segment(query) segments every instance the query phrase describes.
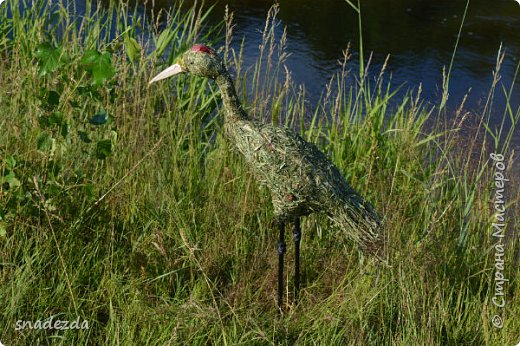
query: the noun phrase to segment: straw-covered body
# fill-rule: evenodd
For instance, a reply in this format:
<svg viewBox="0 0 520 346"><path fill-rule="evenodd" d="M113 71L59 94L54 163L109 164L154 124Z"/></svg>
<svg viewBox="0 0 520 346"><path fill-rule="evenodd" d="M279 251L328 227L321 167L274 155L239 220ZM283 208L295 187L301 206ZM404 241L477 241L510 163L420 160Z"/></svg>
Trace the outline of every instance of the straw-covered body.
<svg viewBox="0 0 520 346"><path fill-rule="evenodd" d="M222 95L225 123L224 127L226 135L244 157L254 175L262 185L267 186L271 192L275 216L278 222L293 221L297 218L315 212L323 212L338 227L365 250L376 255L382 248L381 224L380 219L371 206L349 186L337 167L313 144L306 141L290 129L252 121L244 110L237 96L233 82L222 60L213 49L202 45L195 45L192 49L184 53L175 65L171 66L156 76L151 83L179 73L189 73L199 76L213 79L218 85Z"/></svg>
<svg viewBox="0 0 520 346"><path fill-rule="evenodd" d="M236 120L225 124L224 128L228 137L236 146L238 150L244 157L250 169L260 184L268 187L271 193L275 217L279 221L290 221L298 217L307 215L314 212L324 212L331 221L364 249L372 253L378 253L381 245L380 234L381 223L373 208L349 186L339 170L315 145L306 141L290 129L248 120Z"/></svg>

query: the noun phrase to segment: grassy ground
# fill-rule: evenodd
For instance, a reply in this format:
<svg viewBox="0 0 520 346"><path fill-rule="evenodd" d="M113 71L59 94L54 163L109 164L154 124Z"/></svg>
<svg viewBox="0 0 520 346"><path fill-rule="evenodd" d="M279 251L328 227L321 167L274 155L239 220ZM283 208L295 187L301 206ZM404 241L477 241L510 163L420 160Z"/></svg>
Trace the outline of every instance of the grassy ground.
<svg viewBox="0 0 520 346"><path fill-rule="evenodd" d="M194 42L211 42L216 33L201 29L204 13L172 11L160 33L156 28L146 43L124 6L109 7L108 23L102 20L105 9L75 25L65 10L41 5L7 19L5 6L0 7L0 236L0 340L6 345L167 345L204 344L437 345L514 345L520 341L520 272L513 256L518 245L519 195L512 169L511 131L494 132L485 125L490 114L504 114L504 119L519 120L518 105L508 104L503 111L493 104L494 93L509 93L511 86L491 85L486 107L471 133L461 131L472 116L462 110L450 115L444 106L424 107L418 90L396 100L396 88L385 81L383 70L378 79L348 74L348 58L317 107L310 110L303 89L296 87L284 67L284 37L274 37L273 9L268 19L257 65L245 71L240 52L229 49L233 29L228 20L224 53L237 78L237 85L252 116L298 128L306 139L316 142L341 169L353 186L370 200L385 217L389 267L382 267L362 254L319 215L304 219L302 248L303 278L300 305L292 305L292 272L288 270L285 314L279 315L276 308L276 235L270 227L272 211L267 190L259 188L239 157L220 134L219 91L207 81L186 76L148 88L147 81L165 63ZM508 235L503 256L493 231L495 187L491 152L505 154ZM20 329L17 321L87 320L89 329ZM497 291L496 272L509 279L504 285L505 307L499 309L491 302ZM503 328L495 328L491 322L495 315L503 317ZM291 243L285 265L292 269ZM158 22L157 14L147 13L151 22ZM112 36L105 25L114 25Z"/></svg>

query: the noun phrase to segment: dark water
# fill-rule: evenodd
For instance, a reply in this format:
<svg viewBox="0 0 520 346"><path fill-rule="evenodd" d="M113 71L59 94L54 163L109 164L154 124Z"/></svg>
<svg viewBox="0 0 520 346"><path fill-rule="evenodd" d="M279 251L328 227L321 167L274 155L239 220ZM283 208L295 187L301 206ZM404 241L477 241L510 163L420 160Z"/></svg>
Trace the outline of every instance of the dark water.
<svg viewBox="0 0 520 346"><path fill-rule="evenodd" d="M405 84L405 88L416 88L422 83L423 96L431 104L440 104L443 66L449 66L466 4L465 0L371 0L362 2L364 51L366 57L373 51L372 72L377 75L388 53L390 57L387 71L392 74L393 86ZM338 59L342 59L342 51L351 42L354 55L350 65L353 73L357 72L358 25L356 13L344 0L282 0L279 4L279 36L285 26L287 30L287 50L291 55L286 62L296 82L305 84L311 102L317 100L331 76L339 70ZM453 109L458 106L466 93L470 90L465 109L477 115L481 114L491 83L500 45L507 54L501 69L501 81L507 88L511 85L520 54L520 6L515 0L471 0L463 28L451 76L449 106ZM208 21L216 23L222 20L226 3L235 16L235 47L245 37L245 61L251 63L256 59L267 12L274 1L260 0L228 0L217 3ZM502 118L505 102L501 88L496 96L492 122L496 123ZM520 103L520 88L516 87L511 99L511 105L515 112ZM169 2L156 0L156 6L167 7ZM518 131L514 142L520 142Z"/></svg>

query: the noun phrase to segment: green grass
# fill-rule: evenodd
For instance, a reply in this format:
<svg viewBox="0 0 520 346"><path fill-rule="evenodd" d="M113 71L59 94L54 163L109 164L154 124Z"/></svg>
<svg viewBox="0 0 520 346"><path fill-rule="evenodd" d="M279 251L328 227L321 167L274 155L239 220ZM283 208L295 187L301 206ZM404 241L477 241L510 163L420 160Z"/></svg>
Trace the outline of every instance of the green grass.
<svg viewBox="0 0 520 346"><path fill-rule="evenodd" d="M232 24L223 25L227 33L223 52L236 74L236 84L253 117L298 128L304 138L317 143L341 169L354 187L370 200L385 217L388 268L364 256L318 214L304 219L302 248L303 278L300 305L292 306L292 271L287 269L286 311L281 317L276 310L276 233L271 228L272 211L268 192L257 185L240 158L222 136L218 89L206 80L184 77L147 87L151 76L194 42L214 42L220 30L203 30L204 12L172 10L165 31L155 30L146 41L128 20L128 8L113 4L75 26L64 9L45 7L43 1L37 6L8 20L5 6L0 6L0 254L0 340L7 345L183 345L187 344L452 345L515 345L520 339L520 298L518 261L513 260L519 237L508 237L504 266L506 305L503 310L493 306L496 239L491 236L493 186L493 168L488 160L490 152L502 152L510 162L513 151L508 147L514 129L492 129L486 120L491 113L503 112L492 103L495 93L510 95L513 86L491 85L483 117L472 133L462 131L469 115L462 110L451 116L444 106L424 107L419 89L397 99L397 87L388 83L383 71L376 81L361 71L355 86L349 87L348 58L315 109L304 102L305 91L294 84L284 68L285 37L275 37L272 23L277 9L270 11L257 64L248 70L242 65L241 52L230 49ZM88 320L89 330L15 330L16 321L46 320L52 316L60 320ZM509 163L507 177L509 233L519 228L518 182ZM505 120L519 121L519 106L508 102L503 111ZM501 330L492 326L491 317L503 313L506 322ZM286 267L293 268L292 246L289 242ZM117 34L111 39L105 25L114 25ZM100 17L113 11L119 14L105 22ZM150 12L147 19L156 24L158 18ZM58 36L58 23L66 29ZM501 59L496 60L498 79Z"/></svg>

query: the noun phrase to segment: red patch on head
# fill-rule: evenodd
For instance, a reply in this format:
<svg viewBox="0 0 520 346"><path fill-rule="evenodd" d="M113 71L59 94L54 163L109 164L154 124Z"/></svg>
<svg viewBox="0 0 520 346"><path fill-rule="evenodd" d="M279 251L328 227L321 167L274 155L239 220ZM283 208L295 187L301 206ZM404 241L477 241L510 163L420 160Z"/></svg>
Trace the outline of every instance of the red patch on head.
<svg viewBox="0 0 520 346"><path fill-rule="evenodd" d="M191 49L191 51L197 52L201 52L210 54L214 54L215 53L213 49L209 47L202 44L195 44Z"/></svg>

